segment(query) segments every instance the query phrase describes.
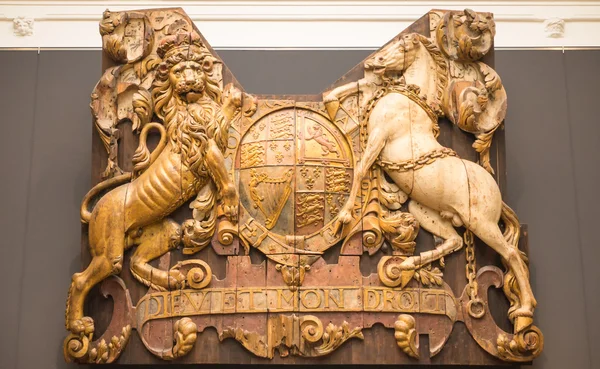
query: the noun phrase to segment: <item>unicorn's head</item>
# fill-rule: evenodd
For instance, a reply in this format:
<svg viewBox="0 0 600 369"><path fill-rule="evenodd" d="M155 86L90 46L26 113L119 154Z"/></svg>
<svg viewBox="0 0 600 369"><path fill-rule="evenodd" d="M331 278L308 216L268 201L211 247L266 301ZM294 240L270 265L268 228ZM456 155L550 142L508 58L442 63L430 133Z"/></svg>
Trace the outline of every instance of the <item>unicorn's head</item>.
<svg viewBox="0 0 600 369"><path fill-rule="evenodd" d="M415 59L420 44L419 39L417 34L411 33L412 34L401 35L397 37L367 59L364 64L365 71L371 71L377 75L382 76L388 74L396 75L401 73L411 66Z"/></svg>
<svg viewBox="0 0 600 369"><path fill-rule="evenodd" d="M447 62L439 49L432 40L415 32L397 37L366 59L364 63L364 78L357 82L351 82L324 93L324 100L331 118L334 119L340 100L351 94L360 92L365 97L361 100L367 102L373 95L377 86L381 86L387 83L396 84L414 85L418 87L423 97L427 97L427 102L437 111L447 84Z"/></svg>

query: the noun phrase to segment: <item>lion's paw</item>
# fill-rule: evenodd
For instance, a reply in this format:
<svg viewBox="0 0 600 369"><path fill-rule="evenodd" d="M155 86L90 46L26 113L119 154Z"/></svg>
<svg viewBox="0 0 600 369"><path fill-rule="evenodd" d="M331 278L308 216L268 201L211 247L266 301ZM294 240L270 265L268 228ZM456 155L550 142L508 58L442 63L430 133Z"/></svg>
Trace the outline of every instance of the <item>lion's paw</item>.
<svg viewBox="0 0 600 369"><path fill-rule="evenodd" d="M76 335L83 334L87 336L93 333L95 329L93 319L90 317L83 317L83 318L71 321L69 324L69 331Z"/></svg>
<svg viewBox="0 0 600 369"><path fill-rule="evenodd" d="M239 199L237 192L233 186L230 187L223 191L221 195L223 212L232 222L236 221L238 213Z"/></svg>
<svg viewBox="0 0 600 369"><path fill-rule="evenodd" d="M169 288L174 289L181 289L185 287L185 284L186 276L178 270L176 269L171 269L169 272Z"/></svg>
<svg viewBox="0 0 600 369"><path fill-rule="evenodd" d="M237 220L238 209L238 205L237 203L233 205L223 205L223 211L226 217L230 219L234 224Z"/></svg>
<svg viewBox="0 0 600 369"><path fill-rule="evenodd" d="M242 103L242 94L241 90L237 88L233 85L228 85L223 93L222 99L224 107L241 107Z"/></svg>

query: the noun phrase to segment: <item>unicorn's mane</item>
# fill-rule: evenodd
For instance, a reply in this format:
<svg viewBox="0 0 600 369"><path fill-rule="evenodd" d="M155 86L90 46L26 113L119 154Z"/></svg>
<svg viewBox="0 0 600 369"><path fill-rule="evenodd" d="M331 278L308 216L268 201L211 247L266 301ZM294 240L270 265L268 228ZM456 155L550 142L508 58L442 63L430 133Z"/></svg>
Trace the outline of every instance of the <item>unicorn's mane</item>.
<svg viewBox="0 0 600 369"><path fill-rule="evenodd" d="M446 92L448 81L448 65L446 59L437 45L430 39L420 34L416 34L419 40L432 58L436 67L436 90L434 99L431 103L433 108L438 114L442 115L441 104L442 106L443 97Z"/></svg>

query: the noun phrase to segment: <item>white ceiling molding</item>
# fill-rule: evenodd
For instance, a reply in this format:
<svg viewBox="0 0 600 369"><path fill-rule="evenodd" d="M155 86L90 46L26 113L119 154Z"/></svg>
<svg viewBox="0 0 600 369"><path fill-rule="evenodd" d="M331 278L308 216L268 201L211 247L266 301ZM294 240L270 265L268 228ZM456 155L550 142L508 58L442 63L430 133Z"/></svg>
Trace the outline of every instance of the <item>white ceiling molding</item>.
<svg viewBox="0 0 600 369"><path fill-rule="evenodd" d="M75 0L57 1L39 1L0 1L0 48L101 48L101 40L98 30L98 23L104 10L108 8L113 11L147 8L182 7L195 22L198 28L214 48L377 48L431 9L469 9L494 13L497 24L496 47L504 48L537 47L600 47L600 1L379 1L251 1L247 0L229 1L86 1ZM23 22L15 19L26 19L35 25L35 33L19 28Z"/></svg>

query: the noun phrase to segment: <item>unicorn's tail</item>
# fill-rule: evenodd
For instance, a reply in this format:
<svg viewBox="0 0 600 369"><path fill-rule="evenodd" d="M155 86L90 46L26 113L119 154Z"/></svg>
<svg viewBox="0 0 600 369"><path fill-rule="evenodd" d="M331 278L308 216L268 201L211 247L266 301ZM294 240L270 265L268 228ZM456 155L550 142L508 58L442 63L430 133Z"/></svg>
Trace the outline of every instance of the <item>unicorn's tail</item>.
<svg viewBox="0 0 600 369"><path fill-rule="evenodd" d="M528 259L526 254L518 249L518 245L520 236L520 224L515 212L507 205L502 203L501 218L505 225L505 230L503 234L506 241L513 247L519 251L519 255L523 263L528 264ZM510 303L510 307L508 313L510 319L513 320L512 313L520 307L520 292L516 278L511 269L507 267L508 271L505 275L503 290ZM507 266L505 261L502 262Z"/></svg>

